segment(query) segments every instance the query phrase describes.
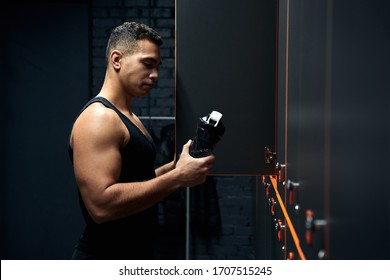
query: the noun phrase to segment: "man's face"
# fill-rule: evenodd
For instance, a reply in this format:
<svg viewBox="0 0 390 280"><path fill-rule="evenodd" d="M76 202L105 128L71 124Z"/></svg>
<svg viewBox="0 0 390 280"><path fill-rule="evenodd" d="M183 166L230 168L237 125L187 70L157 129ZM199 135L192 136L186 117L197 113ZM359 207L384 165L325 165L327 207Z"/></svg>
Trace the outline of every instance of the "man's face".
<svg viewBox="0 0 390 280"><path fill-rule="evenodd" d="M138 40L139 49L134 53L123 57L123 62L121 65L121 72L123 87L131 96L144 96L149 93L158 77L158 69L161 64L160 48L155 44L147 40Z"/></svg>

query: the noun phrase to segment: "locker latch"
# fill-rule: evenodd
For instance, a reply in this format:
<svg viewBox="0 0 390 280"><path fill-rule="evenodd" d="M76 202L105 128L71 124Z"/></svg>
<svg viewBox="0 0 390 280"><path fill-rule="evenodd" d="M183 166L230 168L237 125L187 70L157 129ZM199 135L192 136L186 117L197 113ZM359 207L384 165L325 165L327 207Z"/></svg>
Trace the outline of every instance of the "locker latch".
<svg viewBox="0 0 390 280"><path fill-rule="evenodd" d="M270 147L266 146L265 149L265 163L267 164L271 164L274 160L276 156L276 153L271 151Z"/></svg>

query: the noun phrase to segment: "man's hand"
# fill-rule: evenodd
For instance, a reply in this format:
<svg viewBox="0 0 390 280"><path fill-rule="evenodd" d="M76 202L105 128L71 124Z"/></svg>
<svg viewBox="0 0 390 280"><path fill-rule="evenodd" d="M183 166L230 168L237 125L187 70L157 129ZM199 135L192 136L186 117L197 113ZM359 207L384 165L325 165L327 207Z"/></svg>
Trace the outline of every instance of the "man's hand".
<svg viewBox="0 0 390 280"><path fill-rule="evenodd" d="M183 187L190 187L204 183L206 179L206 177L209 173L212 167L213 163L215 159L214 155L210 155L205 157L197 158L192 157L189 153L189 150L193 140L189 140L183 147L182 152L176 166L179 176L178 180L181 182Z"/></svg>

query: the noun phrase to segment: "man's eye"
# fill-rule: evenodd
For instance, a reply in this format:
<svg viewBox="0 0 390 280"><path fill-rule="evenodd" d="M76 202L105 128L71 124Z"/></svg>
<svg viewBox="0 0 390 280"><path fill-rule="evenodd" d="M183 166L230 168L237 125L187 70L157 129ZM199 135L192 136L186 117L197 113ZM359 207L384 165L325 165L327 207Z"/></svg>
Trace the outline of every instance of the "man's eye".
<svg viewBox="0 0 390 280"><path fill-rule="evenodd" d="M148 68L153 68L154 67L154 63L149 61L144 61L143 64Z"/></svg>

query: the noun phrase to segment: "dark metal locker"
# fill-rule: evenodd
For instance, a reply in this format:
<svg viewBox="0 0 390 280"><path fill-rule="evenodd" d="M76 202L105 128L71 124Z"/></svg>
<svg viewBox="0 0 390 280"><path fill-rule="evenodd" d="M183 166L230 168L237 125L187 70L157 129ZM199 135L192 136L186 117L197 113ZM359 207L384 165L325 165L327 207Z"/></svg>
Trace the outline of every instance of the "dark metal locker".
<svg viewBox="0 0 390 280"><path fill-rule="evenodd" d="M233 0L205 1L187 1L176 1L176 140L176 146L178 153L186 141L194 136L198 119L214 110L220 111L223 115L222 120L227 128L224 136L215 149L216 161L212 171L216 175L256 175L273 173L273 169L264 163L264 146L275 147L276 51L276 2L271 0L263 1L254 1L246 0L238 2Z"/></svg>

